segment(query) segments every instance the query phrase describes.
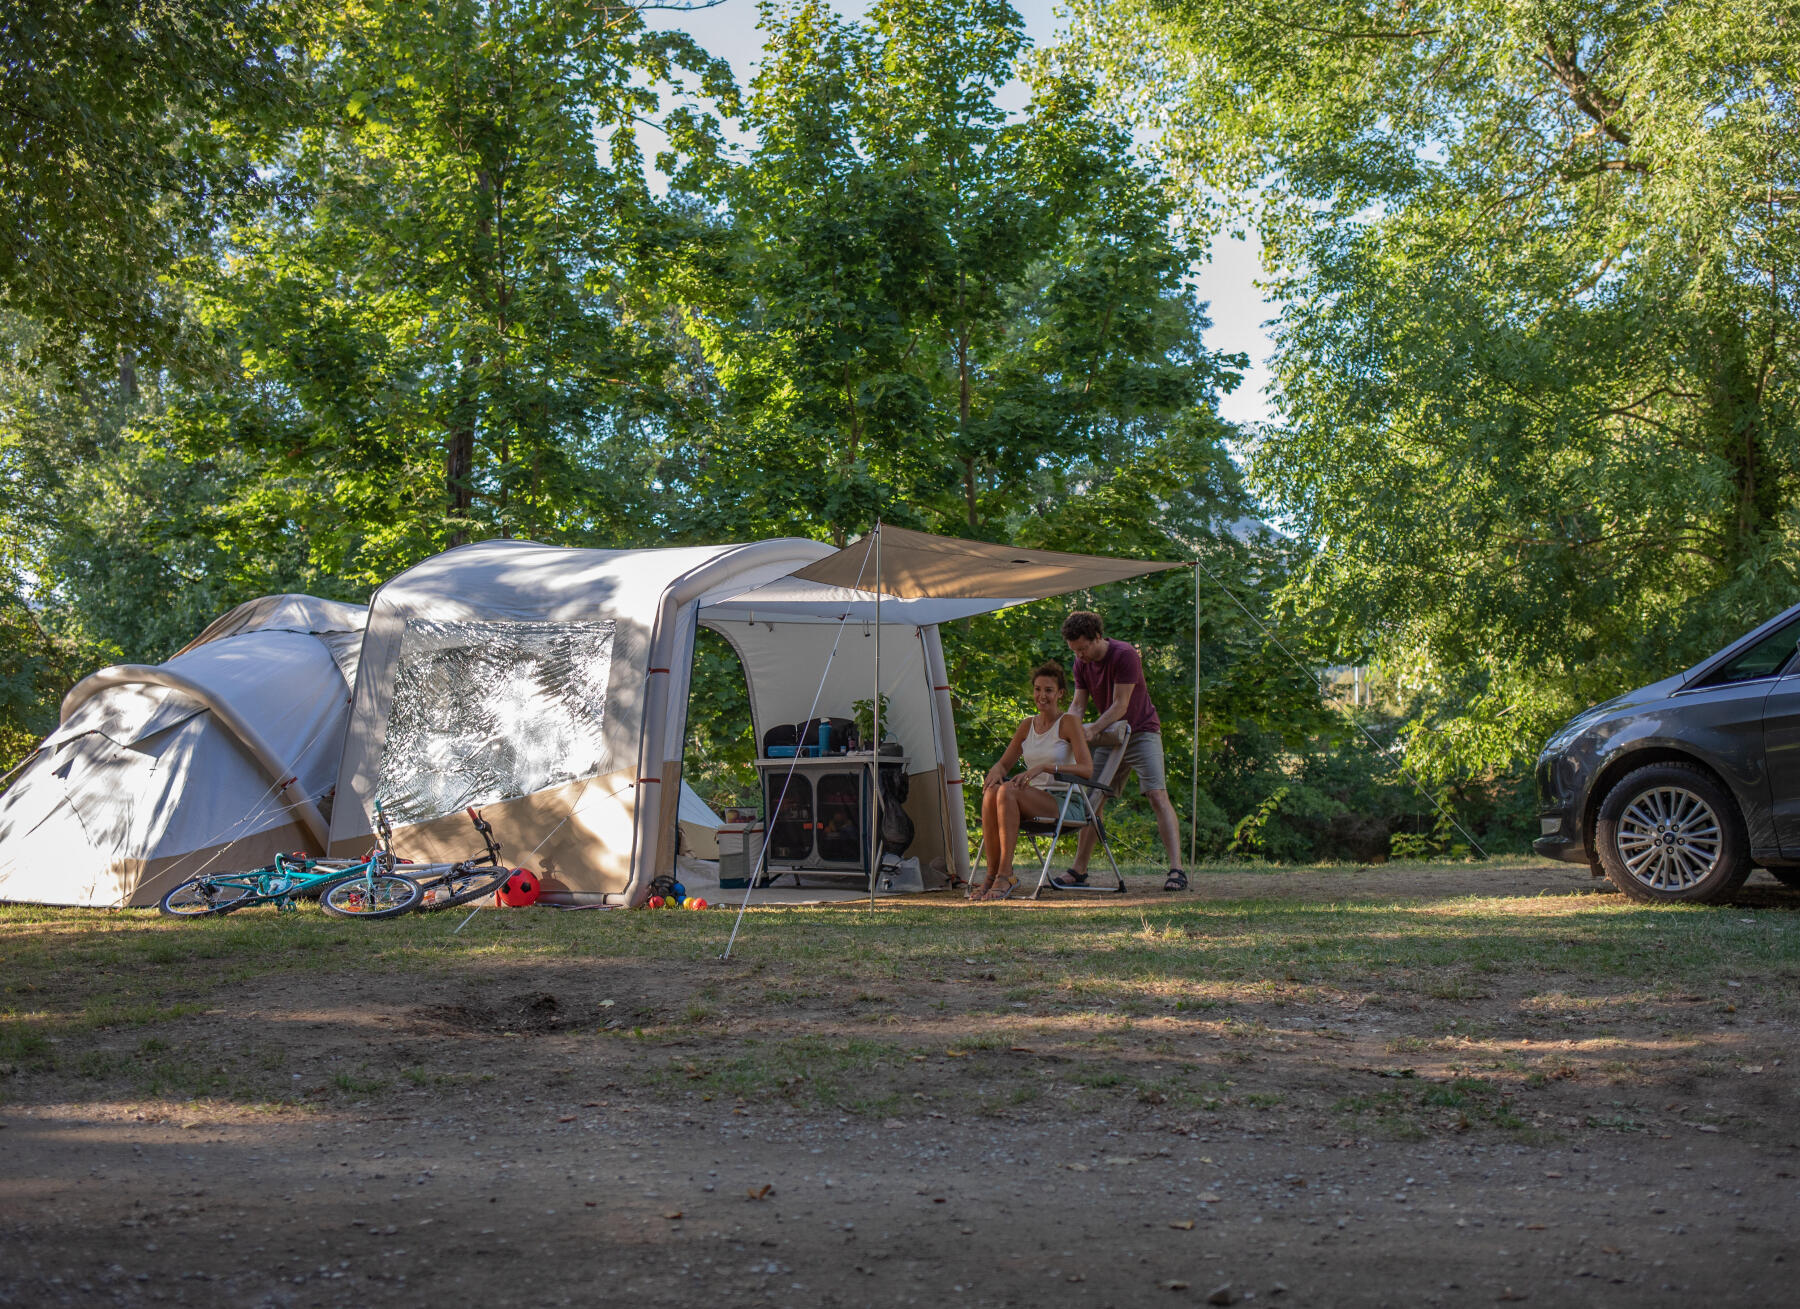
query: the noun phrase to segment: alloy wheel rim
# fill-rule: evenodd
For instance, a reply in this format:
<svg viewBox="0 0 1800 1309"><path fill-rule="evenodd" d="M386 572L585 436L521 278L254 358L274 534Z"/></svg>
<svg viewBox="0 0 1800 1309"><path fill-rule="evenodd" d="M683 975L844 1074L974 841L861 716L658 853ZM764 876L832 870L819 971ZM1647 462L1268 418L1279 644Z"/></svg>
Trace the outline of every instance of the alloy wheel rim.
<svg viewBox="0 0 1800 1309"><path fill-rule="evenodd" d="M1680 786L1658 786L1645 791L1633 799L1619 819L1616 841L1618 853L1629 875L1647 888L1665 892L1692 890L1718 867L1723 845L1722 825L1713 807L1697 794Z"/></svg>

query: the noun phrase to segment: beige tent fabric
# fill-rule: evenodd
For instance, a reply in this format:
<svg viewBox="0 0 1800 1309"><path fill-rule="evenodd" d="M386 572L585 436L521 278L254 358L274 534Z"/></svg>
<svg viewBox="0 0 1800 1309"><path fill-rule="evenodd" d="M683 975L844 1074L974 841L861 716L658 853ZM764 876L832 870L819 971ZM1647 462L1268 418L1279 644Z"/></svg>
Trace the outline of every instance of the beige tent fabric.
<svg viewBox="0 0 1800 1309"><path fill-rule="evenodd" d="M1039 550L950 538L884 525L879 530L881 543L879 588L882 594L910 598L922 597L1020 600L1037 599L1185 566L1179 563L1121 559ZM840 551L792 573L795 578L840 587L876 588L875 562L867 557L875 542L874 532Z"/></svg>
<svg viewBox="0 0 1800 1309"><path fill-rule="evenodd" d="M240 604L219 617L176 653L183 654L205 644L250 631L283 630L319 635L330 633L361 633L366 623L367 610L364 606L332 601L297 593L286 593L260 597ZM354 683L353 670L346 680Z"/></svg>
<svg viewBox="0 0 1800 1309"><path fill-rule="evenodd" d="M322 839L295 821L297 812L323 808L338 769L350 691L322 636L279 630L247 630L197 646L162 665L87 678L65 721L45 741L0 798L0 900L109 907L154 904L168 886L203 869L253 867L278 850L321 849Z"/></svg>
<svg viewBox="0 0 1800 1309"><path fill-rule="evenodd" d="M375 797L383 787L400 847L448 850L468 841L462 803L480 803L507 845L508 857L541 859L547 887L560 895L641 898L653 876L673 864L678 815L679 747L685 741L686 679L692 655L694 607L710 591L734 592L773 581L825 550L817 541L781 539L736 545L636 550L565 549L517 540L488 540L435 555L387 582L372 599L330 824L335 852L367 847ZM489 788L480 767L456 773L437 769L416 749L393 749L394 769L387 769L392 715L403 696L418 706L435 688L418 680L400 685L407 632L455 626L446 648L477 650L484 639L504 663L509 641L556 624L608 625L603 691L588 702L588 721L580 758L548 752L558 741L514 728L527 708L532 732L561 723L568 706L551 693L514 698L510 680L450 688L419 738L465 759L509 758L505 784ZM442 815L393 813L395 791L432 778L501 792L469 795Z"/></svg>

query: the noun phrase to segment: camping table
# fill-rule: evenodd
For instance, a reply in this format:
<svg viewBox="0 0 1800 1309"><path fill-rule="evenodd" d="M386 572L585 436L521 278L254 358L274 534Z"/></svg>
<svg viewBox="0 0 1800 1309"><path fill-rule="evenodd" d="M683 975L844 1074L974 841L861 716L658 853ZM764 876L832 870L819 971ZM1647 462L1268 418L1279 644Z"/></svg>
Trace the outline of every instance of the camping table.
<svg viewBox="0 0 1800 1309"><path fill-rule="evenodd" d="M874 756L867 752L817 757L760 757L755 761L762 778L769 847L766 876L795 875L797 885L802 875L850 878L868 882ZM909 760L903 755L880 755L880 765L904 768Z"/></svg>

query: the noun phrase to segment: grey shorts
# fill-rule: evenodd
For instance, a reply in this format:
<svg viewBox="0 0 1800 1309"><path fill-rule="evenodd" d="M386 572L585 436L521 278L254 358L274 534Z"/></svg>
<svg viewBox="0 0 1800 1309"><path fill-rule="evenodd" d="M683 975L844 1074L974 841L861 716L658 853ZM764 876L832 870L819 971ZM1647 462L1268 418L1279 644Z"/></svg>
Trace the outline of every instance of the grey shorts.
<svg viewBox="0 0 1800 1309"><path fill-rule="evenodd" d="M1136 772L1141 793L1167 790L1165 762L1162 738L1159 732L1133 733L1124 748L1125 753L1119 776L1114 779L1114 790L1122 792L1125 772ZM1099 746L1092 749L1096 776L1101 775L1108 760L1116 747Z"/></svg>

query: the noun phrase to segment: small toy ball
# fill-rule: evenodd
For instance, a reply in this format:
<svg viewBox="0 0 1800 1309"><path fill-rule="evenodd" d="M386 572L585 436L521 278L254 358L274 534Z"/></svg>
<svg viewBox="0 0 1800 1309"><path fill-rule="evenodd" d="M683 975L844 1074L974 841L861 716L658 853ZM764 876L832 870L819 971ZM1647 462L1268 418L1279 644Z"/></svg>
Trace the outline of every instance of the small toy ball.
<svg viewBox="0 0 1800 1309"><path fill-rule="evenodd" d="M524 907L536 903L540 897L541 887L538 877L528 869L519 868L513 871L495 894L497 904L506 907Z"/></svg>
<svg viewBox="0 0 1800 1309"><path fill-rule="evenodd" d="M675 882L671 889L673 896L678 902L686 898L686 891L684 885L679 882Z"/></svg>
<svg viewBox="0 0 1800 1309"><path fill-rule="evenodd" d="M697 897L689 902L689 907L696 910L703 910L708 908L708 902L703 898Z"/></svg>
<svg viewBox="0 0 1800 1309"><path fill-rule="evenodd" d="M647 907L654 909L659 909L663 907L665 902L661 896L651 896L647 903Z"/></svg>

